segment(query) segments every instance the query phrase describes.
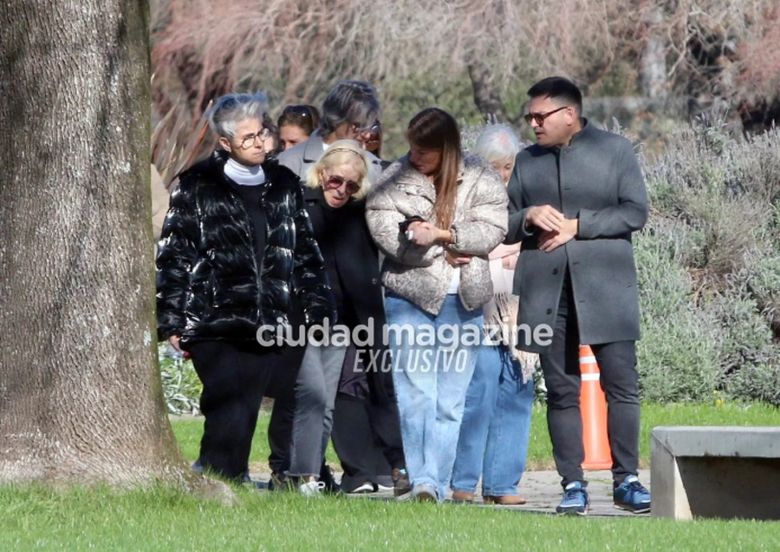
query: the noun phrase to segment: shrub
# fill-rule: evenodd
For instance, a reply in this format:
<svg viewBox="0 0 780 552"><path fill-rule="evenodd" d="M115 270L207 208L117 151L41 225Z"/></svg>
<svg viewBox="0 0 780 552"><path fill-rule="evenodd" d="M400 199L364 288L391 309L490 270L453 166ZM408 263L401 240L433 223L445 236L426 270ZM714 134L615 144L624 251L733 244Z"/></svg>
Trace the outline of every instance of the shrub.
<svg viewBox="0 0 780 552"><path fill-rule="evenodd" d="M196 415L200 413L199 400L202 389L202 385L190 361L184 359L180 352L173 351L169 345L161 343L158 347L158 354L163 391L165 401L168 412L172 414L191 414Z"/></svg>
<svg viewBox="0 0 780 552"><path fill-rule="evenodd" d="M758 137L748 138L735 134L717 120L702 119L670 139L668 147L660 157L644 164L652 208L647 228L635 238L642 307L643 338L638 347L643 395L656 400L701 399L718 390L740 399L758 399L780 404L778 380L780 371L780 250L776 237L780 231L780 133L776 128Z"/></svg>
<svg viewBox="0 0 780 552"><path fill-rule="evenodd" d="M690 275L678 262L680 250L685 248L687 232L683 227L666 226L658 221L651 221L649 229L636 238L636 255L642 311L642 339L637 343L638 367L643 398L663 402L708 399L716 388L718 379L717 353L711 324L703 323L691 300L693 280Z"/></svg>

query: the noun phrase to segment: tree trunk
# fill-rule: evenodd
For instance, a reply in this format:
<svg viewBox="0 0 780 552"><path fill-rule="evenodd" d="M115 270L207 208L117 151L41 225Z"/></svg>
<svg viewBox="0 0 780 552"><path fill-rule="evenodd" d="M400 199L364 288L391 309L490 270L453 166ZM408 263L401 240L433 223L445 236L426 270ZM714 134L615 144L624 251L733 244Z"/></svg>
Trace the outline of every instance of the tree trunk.
<svg viewBox="0 0 780 552"><path fill-rule="evenodd" d="M663 21L662 7L657 5L650 5L644 19L647 32L647 36L641 56L640 73L640 83L643 96L663 101L668 93L667 71L666 64L666 46L661 25Z"/></svg>
<svg viewBox="0 0 780 552"><path fill-rule="evenodd" d="M503 122L507 121L507 115L499 92L494 85L489 68L482 63L478 61L468 65L468 73L472 86L474 102L478 110L486 117L491 117Z"/></svg>
<svg viewBox="0 0 780 552"><path fill-rule="evenodd" d="M0 103L0 165L5 172L0 187L0 481L103 482L125 486L157 481L188 482L190 475L178 453L164 408L156 358L149 169L150 101L149 92L148 5L142 0L19 0L4 3L0 13L0 35L2 99Z"/></svg>

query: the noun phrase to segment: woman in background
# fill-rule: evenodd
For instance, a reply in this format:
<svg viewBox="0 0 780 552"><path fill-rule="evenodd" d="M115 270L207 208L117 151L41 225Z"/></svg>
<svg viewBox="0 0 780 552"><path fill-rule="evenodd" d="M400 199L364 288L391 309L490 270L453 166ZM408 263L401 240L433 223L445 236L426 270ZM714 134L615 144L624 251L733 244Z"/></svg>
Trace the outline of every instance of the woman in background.
<svg viewBox="0 0 780 552"><path fill-rule="evenodd" d="M279 147L280 151L285 151L300 143L307 141L312 132L319 126L320 116L316 107L309 105L287 105L277 120L277 125L279 140Z"/></svg>
<svg viewBox="0 0 780 552"><path fill-rule="evenodd" d="M452 479L453 500L461 502L473 502L478 480L482 477L483 502L505 505L524 504L525 500L518 494L517 487L524 470L527 451L534 391L532 375L537 355L518 351L505 341L492 344L485 344L480 348L474 374L468 389ZM517 317L518 298L512 294L513 275L520 249L520 243L511 245L500 244L489 255L494 297L483 307L486 328L502 329L494 336L510 336ZM494 124L486 127L478 138L473 152L487 160L499 174L504 184L508 184L521 144L512 129L506 125Z"/></svg>

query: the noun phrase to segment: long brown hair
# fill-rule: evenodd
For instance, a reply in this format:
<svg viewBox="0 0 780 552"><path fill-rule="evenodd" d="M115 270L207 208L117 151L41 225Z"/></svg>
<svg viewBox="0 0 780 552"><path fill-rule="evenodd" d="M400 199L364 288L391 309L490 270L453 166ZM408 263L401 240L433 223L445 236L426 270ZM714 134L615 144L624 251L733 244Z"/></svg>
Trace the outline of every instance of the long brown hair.
<svg viewBox="0 0 780 552"><path fill-rule="evenodd" d="M460 135L456 121L450 114L438 108L433 107L424 109L413 117L409 124L406 135L407 139L410 143L420 147L441 150L442 154L441 164L438 171L434 176L434 186L436 190L436 197L434 205L434 213L437 226L443 229L449 229L454 218L457 192L457 184L462 154L460 140Z"/></svg>

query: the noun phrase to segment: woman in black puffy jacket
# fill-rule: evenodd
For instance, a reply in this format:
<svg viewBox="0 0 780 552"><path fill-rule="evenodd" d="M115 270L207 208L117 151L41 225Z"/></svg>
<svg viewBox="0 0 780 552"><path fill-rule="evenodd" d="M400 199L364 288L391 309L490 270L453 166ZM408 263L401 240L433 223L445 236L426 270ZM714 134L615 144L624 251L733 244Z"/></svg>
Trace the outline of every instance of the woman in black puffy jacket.
<svg viewBox="0 0 780 552"><path fill-rule="evenodd" d="M304 323L315 324L335 316L334 302L308 216L304 208L301 187L294 173L265 158L263 143L270 131L262 125L267 106L264 95L230 94L219 98L209 114L210 127L219 135L220 148L208 158L182 173L164 224L157 257L157 304L158 338L189 352L203 386L201 409L206 419L198 464L230 480L246 478L249 453L261 398L281 355L280 349L260 346L255 336L260 325L286 324L292 292L303 306Z"/></svg>

